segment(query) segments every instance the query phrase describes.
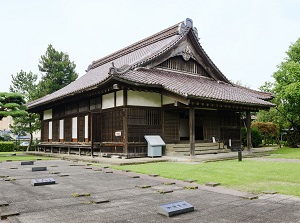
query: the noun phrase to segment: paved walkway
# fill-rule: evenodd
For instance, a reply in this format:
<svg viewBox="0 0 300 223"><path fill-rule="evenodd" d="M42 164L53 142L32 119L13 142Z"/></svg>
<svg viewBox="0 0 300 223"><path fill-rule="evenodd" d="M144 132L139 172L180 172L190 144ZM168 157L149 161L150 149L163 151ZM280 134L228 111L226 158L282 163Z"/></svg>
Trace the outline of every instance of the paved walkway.
<svg viewBox="0 0 300 223"><path fill-rule="evenodd" d="M168 157L168 156L149 158L150 157L138 158L123 159L117 158L95 157L88 156L70 155L54 153L34 152L29 152L29 154L36 155L55 157L60 159L73 160L105 164L110 165L119 165L138 164L156 162L168 162L166 161L175 162L188 162L192 163L216 161L220 160L233 159L238 159L238 153L234 152L214 154L198 155L193 159L189 157ZM266 155L270 151L274 150L274 148L266 147L259 148L253 148L250 154L246 149L242 153L243 157L252 157Z"/></svg>
<svg viewBox="0 0 300 223"><path fill-rule="evenodd" d="M299 223L300 215L300 198L275 194L264 194L253 200L246 199L239 197L249 194L220 187L210 187L198 184L133 173L88 166L87 163L62 160L40 160L35 162L33 166L20 165L20 162L0 162L0 174L3 178L0 182L0 208L0 215L3 216L2 222L20 223L55 223L59 222L68 223L82 223L99 222L103 223L120 222L134 223L167 222L177 223L186 222L196 223L201 222L207 223L216 222L226 223L231 222L255 223L262 222L283 223L281 222ZM170 218L157 213L158 207L163 204L173 203L177 201L186 201L195 207L194 212L178 215ZM31 179L53 178L57 184L41 186L31 186ZM47 171L32 172L31 167L47 167ZM90 196L74 197L73 193L85 194L90 192ZM193 186L198 186L198 190L186 189L182 186ZM95 204L89 201L107 201L109 202ZM5 214L17 214L6 219ZM162 184L162 182L176 183L171 185ZM158 191L170 191L165 194L158 193Z"/></svg>

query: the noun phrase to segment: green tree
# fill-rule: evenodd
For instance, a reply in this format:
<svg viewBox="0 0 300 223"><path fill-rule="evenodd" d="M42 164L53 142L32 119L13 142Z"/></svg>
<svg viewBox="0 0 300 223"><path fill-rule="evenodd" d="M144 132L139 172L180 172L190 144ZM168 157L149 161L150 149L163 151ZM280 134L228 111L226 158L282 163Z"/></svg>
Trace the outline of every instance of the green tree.
<svg viewBox="0 0 300 223"><path fill-rule="evenodd" d="M32 73L33 72L26 73L25 71L21 70L20 72L15 75L12 75L12 85L10 85L10 91L22 94L25 98L27 102L34 100L36 95L36 91L37 85L36 83L37 79L37 75ZM39 114L30 113L26 113L21 116L17 117L14 117L13 121L14 119L13 125L9 125L12 132L16 135L26 135L26 133L30 133L30 140L28 148L27 146L27 151L28 151L32 144L33 137L33 133L38 130L40 129L40 121Z"/></svg>
<svg viewBox="0 0 300 223"><path fill-rule="evenodd" d="M278 131L277 127L274 123L270 122L258 122L256 121L251 124L252 129L253 128L254 128L258 129L260 133L261 133L264 138L264 143L265 145L271 140L278 136Z"/></svg>
<svg viewBox="0 0 300 223"><path fill-rule="evenodd" d="M275 96L274 101L277 105L277 109L280 114L286 121L289 125L289 129L293 129L292 134L294 135L290 138L289 145L295 147L299 141L300 137L299 133L300 127L300 38L295 43L290 46L288 51L286 52L287 56L282 63L278 65L278 69L273 76L275 80L274 89L274 94Z"/></svg>
<svg viewBox="0 0 300 223"><path fill-rule="evenodd" d="M35 97L34 99L34 93L33 93L36 89L37 88L37 84L36 82L38 77L37 74L33 74L31 71L28 73L24 72L26 71L21 70L20 72L15 75L11 75L12 77L12 85L10 85L9 91L12 92L19 93L23 95L26 101L30 101L36 99Z"/></svg>
<svg viewBox="0 0 300 223"><path fill-rule="evenodd" d="M26 110L26 106L24 105L25 101L22 95L17 93L14 93L0 92L0 119L1 121L3 117L11 116L14 117L18 117L27 114Z"/></svg>
<svg viewBox="0 0 300 223"><path fill-rule="evenodd" d="M13 125L10 125L10 128L13 133L17 135L26 135L26 133L29 133L30 135L30 140L27 149L28 152L30 147L31 147L33 139L33 133L38 130L40 129L40 122L39 115L34 113L26 113L28 114L19 117L15 117L13 120Z"/></svg>
<svg viewBox="0 0 300 223"><path fill-rule="evenodd" d="M76 66L74 62L70 61L69 56L67 53L60 52L56 51L50 43L45 54L46 55L42 55L38 65L39 69L42 74L42 78L38 85L38 88L35 97L41 97L54 92L64 87L72 82L77 79L78 75L75 70Z"/></svg>

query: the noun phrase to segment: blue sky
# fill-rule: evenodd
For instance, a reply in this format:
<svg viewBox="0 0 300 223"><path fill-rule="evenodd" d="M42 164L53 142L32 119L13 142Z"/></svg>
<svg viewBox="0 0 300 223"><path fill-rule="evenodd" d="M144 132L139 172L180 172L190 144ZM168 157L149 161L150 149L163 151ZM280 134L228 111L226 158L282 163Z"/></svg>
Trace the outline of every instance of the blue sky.
<svg viewBox="0 0 300 223"><path fill-rule="evenodd" d="M241 82L255 89L264 84L265 81L273 81L272 75L276 70L278 65L284 58L290 44L300 38L300 0L178 0L112 0L108 1L94 0L0 0L0 25L1 29L0 42L0 73L1 77L0 86L0 91L8 91L12 74L14 75L22 69L27 72L31 71L39 74L38 67L40 56L44 54L48 44L52 44L56 50L66 52L75 63L80 76L84 74L86 69L91 62L126 46L175 24L187 18L191 18L197 28L202 46L213 61L228 79Z"/></svg>

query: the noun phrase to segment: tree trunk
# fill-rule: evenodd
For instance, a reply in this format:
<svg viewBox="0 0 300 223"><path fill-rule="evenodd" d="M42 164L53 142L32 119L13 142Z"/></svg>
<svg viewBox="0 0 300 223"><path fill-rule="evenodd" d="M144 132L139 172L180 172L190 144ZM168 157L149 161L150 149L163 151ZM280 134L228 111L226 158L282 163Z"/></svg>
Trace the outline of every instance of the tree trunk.
<svg viewBox="0 0 300 223"><path fill-rule="evenodd" d="M30 139L29 144L26 150L27 153L31 147L33 139L33 135L34 134L30 133Z"/></svg>

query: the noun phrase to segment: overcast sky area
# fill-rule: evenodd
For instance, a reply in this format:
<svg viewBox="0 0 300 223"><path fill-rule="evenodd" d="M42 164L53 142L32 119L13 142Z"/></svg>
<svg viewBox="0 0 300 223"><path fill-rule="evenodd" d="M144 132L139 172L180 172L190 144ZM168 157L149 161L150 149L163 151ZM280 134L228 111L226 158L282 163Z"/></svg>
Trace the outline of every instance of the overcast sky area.
<svg viewBox="0 0 300 223"><path fill-rule="evenodd" d="M45 54L48 45L52 44L56 50L68 53L71 60L77 65L76 70L81 77L90 63L105 56L188 18L192 18L194 26L198 29L201 45L212 60L228 79L235 81L239 81L255 90L267 81L273 81L272 75L276 70L278 65L286 57L285 53L290 45L300 38L300 0L149 0L41 0L0 0L0 25L1 29L0 42L0 73L1 77L0 86L0 92L8 91L11 83L11 76L22 70L39 74L38 65L40 57Z"/></svg>

